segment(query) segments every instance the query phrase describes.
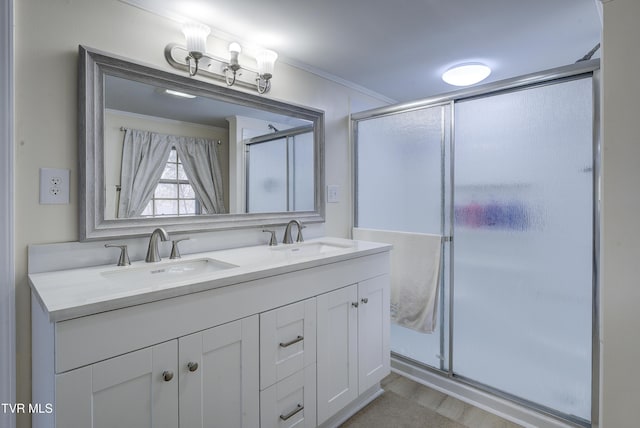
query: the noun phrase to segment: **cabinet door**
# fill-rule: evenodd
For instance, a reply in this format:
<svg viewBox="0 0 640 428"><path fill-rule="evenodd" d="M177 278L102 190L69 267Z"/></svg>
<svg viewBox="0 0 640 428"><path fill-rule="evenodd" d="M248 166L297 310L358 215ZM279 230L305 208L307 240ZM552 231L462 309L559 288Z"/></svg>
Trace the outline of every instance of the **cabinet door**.
<svg viewBox="0 0 640 428"><path fill-rule="evenodd" d="M260 314L260 389L262 390L291 375L316 361L316 306L315 297L304 301L295 303Z"/></svg>
<svg viewBox="0 0 640 428"><path fill-rule="evenodd" d="M390 324L390 298L389 294L390 280L388 275L384 275L363 281L358 284L358 296L359 300L358 315L358 381L360 394L372 387L390 373L390 348L389 344Z"/></svg>
<svg viewBox="0 0 640 428"><path fill-rule="evenodd" d="M259 424L259 396L258 315L226 324L184 337L179 339L179 364L180 384L179 399L181 428L200 428L209 427L232 428L256 428Z"/></svg>
<svg viewBox="0 0 640 428"><path fill-rule="evenodd" d="M308 428L316 428L316 365L312 364L260 392L260 407L261 419L260 428L287 428L291 427Z"/></svg>
<svg viewBox="0 0 640 428"><path fill-rule="evenodd" d="M355 284L317 297L317 392L317 408L318 424L321 424L349 403L358 396L357 371L357 326L358 296L357 287Z"/></svg>
<svg viewBox="0 0 640 428"><path fill-rule="evenodd" d="M56 427L81 427L104 428L122 427L159 428L178 428L178 380L176 372L177 358L177 344L174 340L117 357L56 376Z"/></svg>

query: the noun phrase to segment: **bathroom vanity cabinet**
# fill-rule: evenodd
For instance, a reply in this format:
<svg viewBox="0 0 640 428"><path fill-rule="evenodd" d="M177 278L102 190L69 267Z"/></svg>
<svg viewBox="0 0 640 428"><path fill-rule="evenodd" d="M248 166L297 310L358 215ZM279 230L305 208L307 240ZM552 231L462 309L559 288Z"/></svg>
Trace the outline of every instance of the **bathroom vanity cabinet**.
<svg viewBox="0 0 640 428"><path fill-rule="evenodd" d="M121 307L75 316L73 310L65 309L64 314L48 311L46 299L37 291L45 276L32 275L33 381L33 403L53 403L54 413L33 415L33 427L213 427L238 427L335 426L380 393L379 381L389 373L389 246L380 246L377 251L351 252L340 257L303 258L282 264L274 270L272 266L240 269L238 275L225 274L225 284L236 279L236 283L216 287L218 280L213 276L203 290L137 304L127 304L127 299L122 300ZM224 254L216 254L217 259L224 260Z"/></svg>
<svg viewBox="0 0 640 428"><path fill-rule="evenodd" d="M258 427L258 392L257 387L258 365L258 316L246 318L66 372L55 376L56 400L56 427L197 427L212 426L204 421L214 420L219 427Z"/></svg>
<svg viewBox="0 0 640 428"><path fill-rule="evenodd" d="M324 422L369 389L376 386L381 379L389 373L389 331L390 327L389 314L389 277L385 275L376 277L318 296L318 423Z"/></svg>

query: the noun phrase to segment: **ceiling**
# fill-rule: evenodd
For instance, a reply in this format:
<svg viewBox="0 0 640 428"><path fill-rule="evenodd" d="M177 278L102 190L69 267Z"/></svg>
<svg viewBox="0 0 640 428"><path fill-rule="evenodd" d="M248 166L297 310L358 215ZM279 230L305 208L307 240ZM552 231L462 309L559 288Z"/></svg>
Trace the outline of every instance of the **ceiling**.
<svg viewBox="0 0 640 428"><path fill-rule="evenodd" d="M494 70L484 83L491 82L573 63L584 55L600 41L601 21L597 0L296 0L121 0L127 3L178 21L196 20L212 27L212 36L250 46L260 46L278 51L279 60L381 95L387 101L408 101L457 90L441 80L441 74L453 65L470 62L483 62Z"/></svg>
<svg viewBox="0 0 640 428"><path fill-rule="evenodd" d="M274 123L279 127L285 126L285 129L312 124L310 121L272 112L268 110L249 107L204 96L198 96L190 99L165 93L165 88L124 78L117 77L105 74L105 108L125 113L139 114L150 117L162 118L228 129L229 125L227 118L234 116L242 116Z"/></svg>

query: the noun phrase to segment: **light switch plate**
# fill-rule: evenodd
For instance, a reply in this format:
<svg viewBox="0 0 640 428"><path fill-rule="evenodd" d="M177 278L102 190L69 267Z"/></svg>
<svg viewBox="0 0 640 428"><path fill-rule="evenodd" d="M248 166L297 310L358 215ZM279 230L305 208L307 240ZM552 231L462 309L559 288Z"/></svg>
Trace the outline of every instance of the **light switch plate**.
<svg viewBox="0 0 640 428"><path fill-rule="evenodd" d="M339 185L327 185L327 202L330 203L338 203L339 201Z"/></svg>
<svg viewBox="0 0 640 428"><path fill-rule="evenodd" d="M40 168L40 204L69 204L69 188L70 170L66 169Z"/></svg>

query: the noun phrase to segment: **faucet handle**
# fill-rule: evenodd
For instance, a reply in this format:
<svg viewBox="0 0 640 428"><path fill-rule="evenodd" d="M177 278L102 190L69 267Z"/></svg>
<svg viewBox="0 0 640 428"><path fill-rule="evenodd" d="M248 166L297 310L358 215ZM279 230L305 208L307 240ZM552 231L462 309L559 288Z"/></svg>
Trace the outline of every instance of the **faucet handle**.
<svg viewBox="0 0 640 428"><path fill-rule="evenodd" d="M170 256L170 259L177 259L181 258L180 251L179 253L178 243L185 240L189 240L190 238L186 237L188 238L177 239L172 241L172 248Z"/></svg>
<svg viewBox="0 0 640 428"><path fill-rule="evenodd" d="M299 223L298 227L298 231L297 235L296 242L300 243L304 241L302 233L302 229L306 228L306 226Z"/></svg>
<svg viewBox="0 0 640 428"><path fill-rule="evenodd" d="M105 244L105 248L109 248L113 247L116 248L120 248L121 251L117 265L118 266L127 266L131 264L128 253L127 246L128 245L126 245Z"/></svg>
<svg viewBox="0 0 640 428"><path fill-rule="evenodd" d="M271 230L263 229L262 232L268 233L272 234L271 235L269 242L269 246L274 246L278 245L278 244L276 236L275 231Z"/></svg>

